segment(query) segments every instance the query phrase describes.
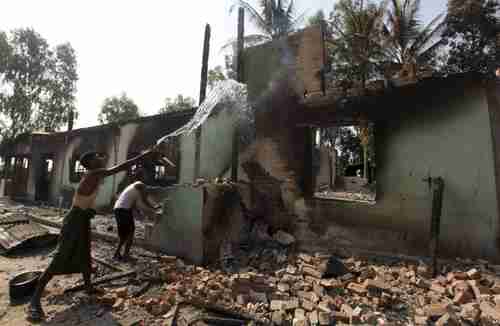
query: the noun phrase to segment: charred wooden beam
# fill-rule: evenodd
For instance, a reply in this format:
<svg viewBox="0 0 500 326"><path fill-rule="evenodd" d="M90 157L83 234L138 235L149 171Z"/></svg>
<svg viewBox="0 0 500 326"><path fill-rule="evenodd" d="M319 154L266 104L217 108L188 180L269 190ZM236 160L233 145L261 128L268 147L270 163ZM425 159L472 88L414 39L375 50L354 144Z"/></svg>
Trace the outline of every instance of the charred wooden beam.
<svg viewBox="0 0 500 326"><path fill-rule="evenodd" d="M208 23L205 28L205 34L203 51L202 64L201 76L200 83L200 88L199 105L202 104L206 97L206 93L208 80L208 65L210 46L211 29ZM196 129L195 136L195 161L194 182L200 177L201 153L201 146L202 124Z"/></svg>
<svg viewBox="0 0 500 326"><path fill-rule="evenodd" d="M236 72L237 81L241 83L243 80L243 62L244 40L244 9L239 7L238 16L238 33L237 37ZM238 169L239 161L238 157L239 153L239 136L238 127L236 127L233 135L232 150L231 179L234 183L238 181Z"/></svg>

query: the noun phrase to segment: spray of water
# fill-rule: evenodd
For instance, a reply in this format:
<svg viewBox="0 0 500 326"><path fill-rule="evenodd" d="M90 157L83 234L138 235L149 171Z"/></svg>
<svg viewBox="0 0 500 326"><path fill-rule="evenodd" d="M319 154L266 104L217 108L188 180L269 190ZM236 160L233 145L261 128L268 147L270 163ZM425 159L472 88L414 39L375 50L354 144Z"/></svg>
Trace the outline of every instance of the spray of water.
<svg viewBox="0 0 500 326"><path fill-rule="evenodd" d="M247 101L247 89L245 85L232 80L219 81L208 94L205 100L199 107L191 120L186 124L177 130L163 137L156 142L160 144L171 138L183 135L189 135L202 125L211 116L215 116L223 110L230 110L237 115L237 128L239 129L240 141L245 144L249 144L254 137L254 113L252 107Z"/></svg>

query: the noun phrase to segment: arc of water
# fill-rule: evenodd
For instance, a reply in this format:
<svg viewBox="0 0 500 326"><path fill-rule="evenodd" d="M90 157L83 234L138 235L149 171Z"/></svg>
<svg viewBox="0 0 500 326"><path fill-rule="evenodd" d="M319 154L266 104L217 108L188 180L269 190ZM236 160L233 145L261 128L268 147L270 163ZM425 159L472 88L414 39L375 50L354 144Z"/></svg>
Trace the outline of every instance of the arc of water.
<svg viewBox="0 0 500 326"><path fill-rule="evenodd" d="M226 80L218 83L209 93L201 105L200 105L192 119L186 124L173 132L161 138L157 142L158 145L170 138L179 136L183 134L190 134L203 124L211 114L215 107L225 99L228 98L235 98L238 96L236 90L243 85L233 80Z"/></svg>

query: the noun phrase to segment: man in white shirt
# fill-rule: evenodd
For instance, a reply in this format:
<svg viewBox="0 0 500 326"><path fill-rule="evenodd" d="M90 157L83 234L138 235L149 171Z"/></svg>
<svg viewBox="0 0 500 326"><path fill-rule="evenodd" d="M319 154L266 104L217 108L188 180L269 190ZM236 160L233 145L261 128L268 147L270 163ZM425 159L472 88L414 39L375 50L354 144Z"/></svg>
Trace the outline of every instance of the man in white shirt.
<svg viewBox="0 0 500 326"><path fill-rule="evenodd" d="M143 183L138 181L131 184L123 190L114 206L114 213L117 224L119 239L118 247L114 255L115 259L129 258L129 252L133 241L135 229L135 224L133 214L134 208L139 208L144 213L150 215L155 214L159 206L156 206L149 201L147 197L147 186ZM125 246L123 257L120 252L123 245Z"/></svg>

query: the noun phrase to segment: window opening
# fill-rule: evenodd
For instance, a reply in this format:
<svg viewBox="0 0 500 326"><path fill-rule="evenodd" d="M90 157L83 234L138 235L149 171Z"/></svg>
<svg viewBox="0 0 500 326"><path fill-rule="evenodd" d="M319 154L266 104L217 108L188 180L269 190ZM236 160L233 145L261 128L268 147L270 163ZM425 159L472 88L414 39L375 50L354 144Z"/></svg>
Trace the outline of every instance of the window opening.
<svg viewBox="0 0 500 326"><path fill-rule="evenodd" d="M337 200L374 203L376 199L375 158L375 139L373 123L368 122L358 125L333 127L317 129L313 154L313 167L315 182L315 198Z"/></svg>

